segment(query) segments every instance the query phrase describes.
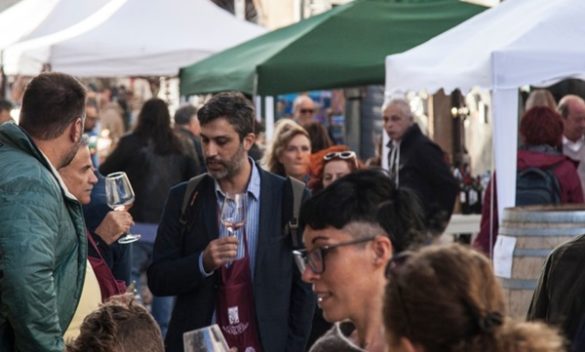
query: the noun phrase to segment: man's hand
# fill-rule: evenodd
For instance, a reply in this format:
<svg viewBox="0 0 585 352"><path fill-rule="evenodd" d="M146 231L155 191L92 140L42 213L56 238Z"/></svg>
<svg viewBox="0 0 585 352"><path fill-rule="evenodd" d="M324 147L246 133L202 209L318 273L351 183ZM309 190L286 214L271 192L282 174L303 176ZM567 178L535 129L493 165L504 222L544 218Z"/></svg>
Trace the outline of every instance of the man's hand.
<svg viewBox="0 0 585 352"><path fill-rule="evenodd" d="M233 261L237 254L238 239L235 237L225 237L217 239L210 242L204 251L203 256L203 265L206 272L212 272L221 266L229 263Z"/></svg>
<svg viewBox="0 0 585 352"><path fill-rule="evenodd" d="M103 241L110 245L114 242L123 234L128 232L130 228L134 223L131 215L126 211L109 211L100 224L96 229L95 232Z"/></svg>

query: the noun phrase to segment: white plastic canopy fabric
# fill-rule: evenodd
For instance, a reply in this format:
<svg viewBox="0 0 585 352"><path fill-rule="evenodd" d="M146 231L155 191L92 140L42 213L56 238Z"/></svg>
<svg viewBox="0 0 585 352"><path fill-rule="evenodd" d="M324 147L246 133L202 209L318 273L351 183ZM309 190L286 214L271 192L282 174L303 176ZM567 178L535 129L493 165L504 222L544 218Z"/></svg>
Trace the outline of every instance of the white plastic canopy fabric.
<svg viewBox="0 0 585 352"><path fill-rule="evenodd" d="M42 22L43 22L58 2L58 0L23 0L10 7L0 13L0 50L20 40L31 32Z"/></svg>
<svg viewBox="0 0 585 352"><path fill-rule="evenodd" d="M22 41L40 37L63 30L85 19L108 3L111 0L85 0L81 1L77 0L59 0L52 10L48 15L32 32L20 39Z"/></svg>
<svg viewBox="0 0 585 352"><path fill-rule="evenodd" d="M73 37L83 30L88 30L96 26L99 22L93 25L85 25L81 29L79 25L90 17L98 15L111 0L52 0L54 4L43 20L39 23L35 23L35 27L27 34L21 37L16 43L5 50L4 57L5 72L9 74L22 74L33 75L39 72L49 56L49 44L62 40ZM114 8L101 16L108 16L118 8L114 6ZM16 16L11 16L12 21L18 20ZM31 13L38 11L33 8Z"/></svg>
<svg viewBox="0 0 585 352"><path fill-rule="evenodd" d="M398 92L426 90L432 93L442 88L449 92L458 88L465 92L475 86L492 90L494 131L493 136L494 153L498 182L498 213L503 220L503 208L515 206L516 157L518 126L517 120L518 102L517 88L524 85L547 85L568 77L585 77L585 48L580 44L585 36L583 21L585 17L585 0L507 0L501 4L474 17L419 46L400 54L391 55L386 58L386 95L390 96Z"/></svg>
<svg viewBox="0 0 585 352"><path fill-rule="evenodd" d="M99 25L75 37L51 44L47 61L53 70L79 76L104 77L150 75L176 75L180 67L185 66L216 52L250 39L264 32L261 27L238 19L207 0L127 0L117 11Z"/></svg>

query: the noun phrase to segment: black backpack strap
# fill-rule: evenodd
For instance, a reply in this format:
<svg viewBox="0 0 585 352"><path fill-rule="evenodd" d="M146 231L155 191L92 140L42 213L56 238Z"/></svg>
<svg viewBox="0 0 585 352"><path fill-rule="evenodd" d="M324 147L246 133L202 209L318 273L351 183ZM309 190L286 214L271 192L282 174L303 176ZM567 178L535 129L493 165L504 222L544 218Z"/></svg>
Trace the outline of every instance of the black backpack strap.
<svg viewBox="0 0 585 352"><path fill-rule="evenodd" d="M558 178L554 172L554 171L559 165L563 163L564 160L562 160L558 162L553 164L547 168L545 170L550 173L553 178L554 182L554 186L555 198L555 204L560 204L561 200L560 195L561 197L561 192L560 183Z"/></svg>
<svg viewBox="0 0 585 352"><path fill-rule="evenodd" d="M187 184L187 188L184 195L182 204L181 209L181 215L179 221L183 230L188 223L187 216L187 211L188 207L192 206L197 196L196 188L199 184L208 173L205 173L194 177L189 180Z"/></svg>
<svg viewBox="0 0 585 352"><path fill-rule="evenodd" d="M288 220L285 224L284 228L285 234L290 234L293 248L302 248L302 241L299 232L299 222L300 210L302 202L304 192L305 188L305 184L299 180L289 177L287 177L288 184L290 184L290 191L283 194L292 194L292 214ZM290 202L290 198L284 197L285 202ZM283 208L287 210L288 206L285 206Z"/></svg>

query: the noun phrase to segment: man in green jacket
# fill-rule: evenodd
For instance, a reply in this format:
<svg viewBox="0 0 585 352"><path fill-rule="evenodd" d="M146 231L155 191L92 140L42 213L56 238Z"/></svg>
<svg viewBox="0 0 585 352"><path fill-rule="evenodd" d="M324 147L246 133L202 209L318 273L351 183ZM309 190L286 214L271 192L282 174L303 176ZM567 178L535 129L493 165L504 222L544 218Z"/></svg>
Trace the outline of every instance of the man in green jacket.
<svg viewBox="0 0 585 352"><path fill-rule="evenodd" d="M56 73L44 73L34 78L29 84L24 93L19 126L13 123L5 123L0 126L0 351L64 351L63 335L77 307L83 285L87 252L87 244L81 206L64 185L56 170L70 163L78 150L83 130L86 89L72 76Z"/></svg>

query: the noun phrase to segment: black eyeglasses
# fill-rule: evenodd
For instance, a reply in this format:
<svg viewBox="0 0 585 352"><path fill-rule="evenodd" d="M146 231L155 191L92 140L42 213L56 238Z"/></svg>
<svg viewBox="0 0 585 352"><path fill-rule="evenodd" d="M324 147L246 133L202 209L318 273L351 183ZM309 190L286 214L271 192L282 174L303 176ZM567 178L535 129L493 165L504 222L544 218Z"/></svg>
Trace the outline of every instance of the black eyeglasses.
<svg viewBox="0 0 585 352"><path fill-rule="evenodd" d="M314 113L314 109L300 109L300 113L303 114L310 114Z"/></svg>
<svg viewBox="0 0 585 352"><path fill-rule="evenodd" d="M353 245L368 242L374 239L376 236L372 236L351 241L317 247L310 251L304 250L294 250L293 254L296 264L302 275L308 266L315 274L322 274L325 270L325 257L328 252L339 247Z"/></svg>

